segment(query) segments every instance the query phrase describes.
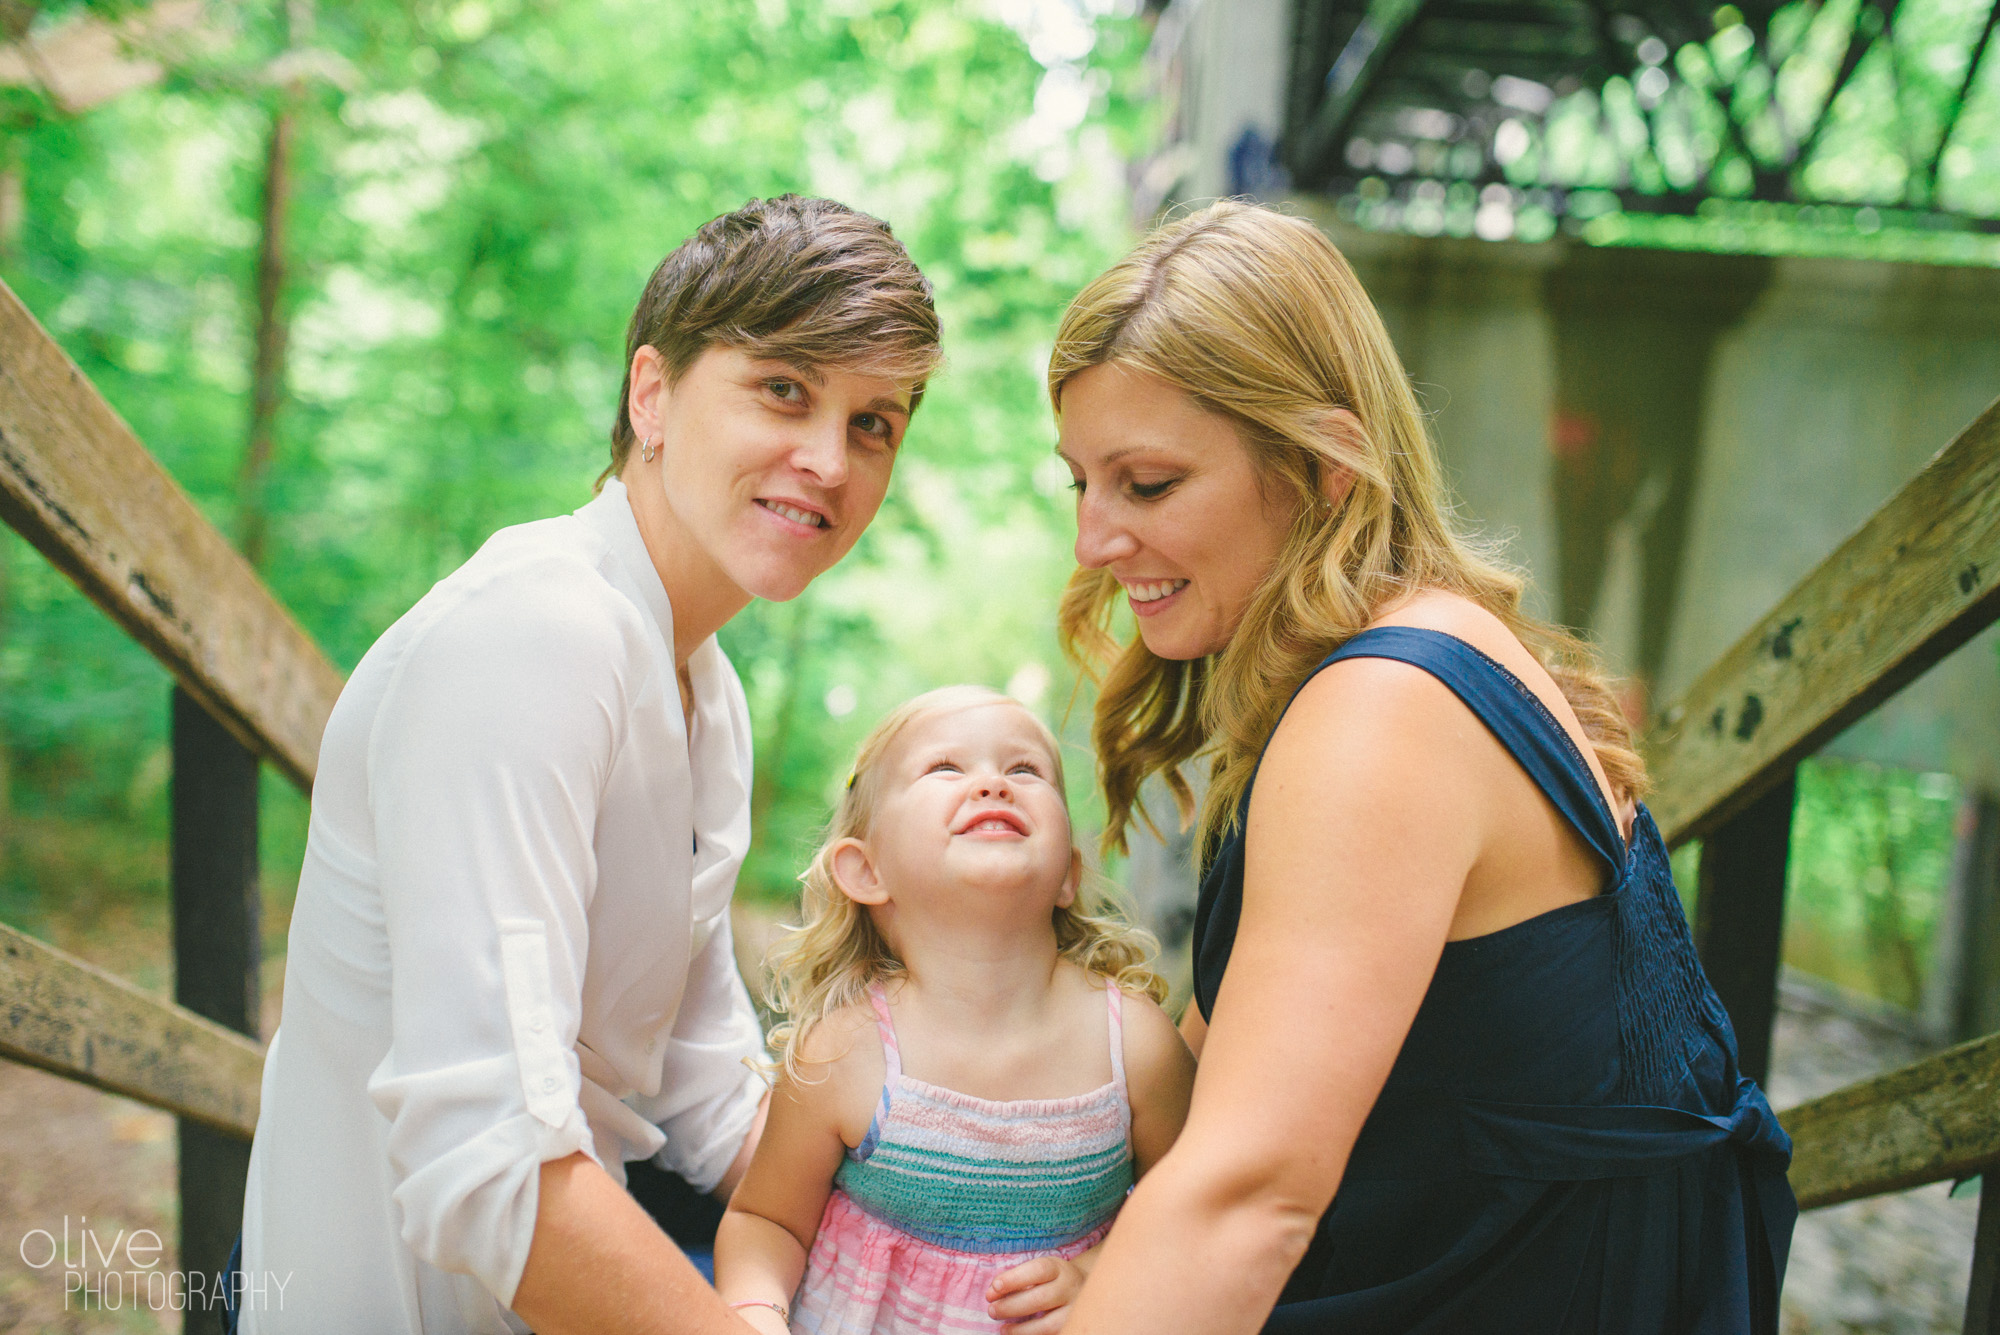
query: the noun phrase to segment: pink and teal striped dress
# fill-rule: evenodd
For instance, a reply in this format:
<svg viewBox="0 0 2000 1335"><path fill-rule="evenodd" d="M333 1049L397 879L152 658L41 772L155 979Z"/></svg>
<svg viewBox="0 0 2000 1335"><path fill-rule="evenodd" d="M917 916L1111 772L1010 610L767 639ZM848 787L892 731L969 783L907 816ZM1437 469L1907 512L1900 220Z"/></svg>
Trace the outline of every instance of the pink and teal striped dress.
<svg viewBox="0 0 2000 1335"><path fill-rule="evenodd" d="M1089 1093L1059 1099L994 1101L969 1096L904 1075L886 996L878 984L869 988L887 1063L883 1095L867 1135L840 1166L791 1312L793 1335L994 1335L1007 1329L987 1315L986 1289L998 1272L1043 1254L1072 1257L1100 1241L1133 1183L1129 1106L1123 1057L1121 992L1106 985L1112 1080Z"/></svg>

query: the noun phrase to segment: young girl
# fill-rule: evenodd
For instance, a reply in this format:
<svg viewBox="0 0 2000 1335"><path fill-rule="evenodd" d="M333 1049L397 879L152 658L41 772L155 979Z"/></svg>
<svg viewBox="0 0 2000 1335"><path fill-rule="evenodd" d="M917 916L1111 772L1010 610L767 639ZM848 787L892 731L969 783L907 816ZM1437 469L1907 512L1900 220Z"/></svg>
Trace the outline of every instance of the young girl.
<svg viewBox="0 0 2000 1335"><path fill-rule="evenodd" d="M1130 1184L1165 1153L1186 1118L1194 1061L1157 1003L1165 988L1144 962L1139 932L1075 910L1083 863L1072 838L1057 742L1031 712L1004 695L964 685L930 692L893 711L864 742L824 843L805 875L804 922L775 953L774 1005L790 1018L770 1038L782 1065L764 1138L717 1234L717 1283L723 1297L759 1332L831 1335L1057 1331Z"/></svg>

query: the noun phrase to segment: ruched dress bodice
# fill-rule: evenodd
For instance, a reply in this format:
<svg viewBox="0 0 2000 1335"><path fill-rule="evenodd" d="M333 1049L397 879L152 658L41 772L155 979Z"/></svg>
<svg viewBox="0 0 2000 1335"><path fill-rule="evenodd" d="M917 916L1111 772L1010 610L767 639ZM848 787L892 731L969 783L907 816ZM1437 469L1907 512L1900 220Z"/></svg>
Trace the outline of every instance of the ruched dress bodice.
<svg viewBox="0 0 2000 1335"><path fill-rule="evenodd" d="M1363 1126L1335 1198L1265 1330L1270 1333L1548 1335L1764 1335L1777 1329L1777 1297L1797 1208L1784 1175L1791 1147L1757 1085L1739 1073L1732 1028L1697 959L1658 830L1642 805L1628 847L1575 743L1527 686L1469 644L1435 631L1383 626L1353 637L1320 666L1358 656L1398 659L1438 677L1491 730L1606 867L1605 891L1488 935L1448 943L1381 1095ZM1205 867L1195 929L1195 1000L1208 1015L1225 976L1242 906L1246 790L1236 822Z"/></svg>

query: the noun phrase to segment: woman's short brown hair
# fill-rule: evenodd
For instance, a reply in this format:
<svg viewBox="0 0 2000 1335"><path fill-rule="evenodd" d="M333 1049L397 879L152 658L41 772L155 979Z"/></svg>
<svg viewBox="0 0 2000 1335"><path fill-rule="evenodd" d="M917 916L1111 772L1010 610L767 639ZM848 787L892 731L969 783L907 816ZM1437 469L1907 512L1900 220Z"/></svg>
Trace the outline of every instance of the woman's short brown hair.
<svg viewBox="0 0 2000 1335"><path fill-rule="evenodd" d="M621 471L635 440L629 414L631 365L641 346L653 346L663 357L667 383L676 384L702 352L717 344L806 366L837 367L887 375L911 386L913 409L940 360L940 327L931 287L885 222L827 199L785 195L750 202L705 224L662 261L649 280L628 327L624 378L611 437L612 463L598 482Z"/></svg>

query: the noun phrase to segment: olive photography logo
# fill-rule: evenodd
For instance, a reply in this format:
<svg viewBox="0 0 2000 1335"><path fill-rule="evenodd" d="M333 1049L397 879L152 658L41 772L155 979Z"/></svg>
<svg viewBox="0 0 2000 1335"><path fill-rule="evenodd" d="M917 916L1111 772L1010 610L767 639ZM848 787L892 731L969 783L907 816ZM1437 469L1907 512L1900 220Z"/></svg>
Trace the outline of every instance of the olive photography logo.
<svg viewBox="0 0 2000 1335"><path fill-rule="evenodd" d="M62 1280L65 1310L119 1310L129 1307L158 1311L219 1310L229 1305L241 1310L282 1310L291 1273L174 1271L160 1267L165 1245L152 1229L118 1229L107 1237L90 1225L87 1216L63 1216L59 1228L33 1228L21 1235L18 1252L22 1262L35 1272Z"/></svg>

